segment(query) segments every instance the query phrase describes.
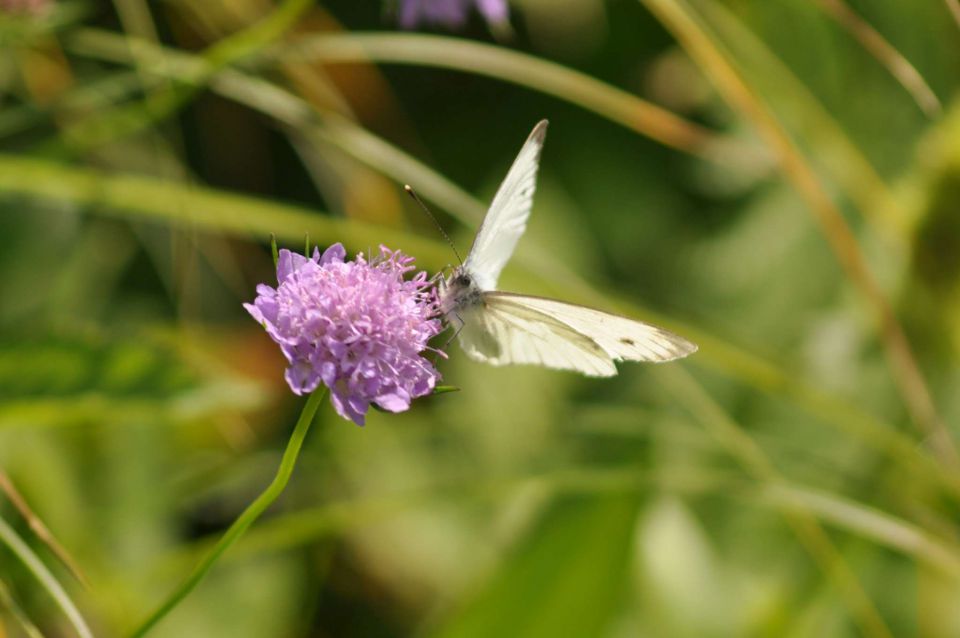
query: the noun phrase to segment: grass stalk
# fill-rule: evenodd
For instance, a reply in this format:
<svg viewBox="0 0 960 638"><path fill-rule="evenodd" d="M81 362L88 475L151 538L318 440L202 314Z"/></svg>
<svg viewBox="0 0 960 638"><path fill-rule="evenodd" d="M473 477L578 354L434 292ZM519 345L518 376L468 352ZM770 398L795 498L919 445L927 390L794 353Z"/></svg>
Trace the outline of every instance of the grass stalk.
<svg viewBox="0 0 960 638"><path fill-rule="evenodd" d="M415 34L373 33L351 33L345 34L304 36L275 47L271 55L283 61L299 59L346 63L365 63L374 62L444 68L485 76L540 91L585 108L665 145L687 153L708 155L716 136L713 132L660 107L578 71L540 58L501 47L452 37Z"/></svg>
<svg viewBox="0 0 960 638"><path fill-rule="evenodd" d="M903 250L904 236L908 231L891 188L879 174L875 167L821 100L771 48L735 14L731 8L720 2L704 2L699 5L704 17L716 31L716 35L730 51L730 63L735 66L740 74L766 96L769 103L780 115L782 121L791 128L794 136L818 150L816 159L823 169L822 173L837 183L867 222L876 227L897 250Z"/></svg>
<svg viewBox="0 0 960 638"><path fill-rule="evenodd" d="M183 108L203 85L220 70L240 61L253 54L284 34L312 4L314 0L285 0L281 5L259 22L210 46L201 56L206 62L195 75L176 77L176 85L149 94L140 102L118 106L92 116L64 129L59 137L43 149L49 153L63 150L63 144L71 152L81 152L95 148L114 140L140 132L157 123L163 121Z"/></svg>
<svg viewBox="0 0 960 638"><path fill-rule="evenodd" d="M935 119L942 114L943 108L936 95L916 68L878 31L868 22L858 14L843 0L818 0L818 4L894 77L911 96L915 102L928 118Z"/></svg>
<svg viewBox="0 0 960 638"><path fill-rule="evenodd" d="M39 540L43 542L70 572L72 576L85 587L89 588L89 583L76 561L56 538L39 517L30 507L5 471L0 470L0 489L14 507L28 524L30 528Z"/></svg>
<svg viewBox="0 0 960 638"><path fill-rule="evenodd" d="M93 638L93 634L79 610L60 583L27 544L5 520L0 517L0 543L4 544L24 565L51 597L67 618L80 638Z"/></svg>

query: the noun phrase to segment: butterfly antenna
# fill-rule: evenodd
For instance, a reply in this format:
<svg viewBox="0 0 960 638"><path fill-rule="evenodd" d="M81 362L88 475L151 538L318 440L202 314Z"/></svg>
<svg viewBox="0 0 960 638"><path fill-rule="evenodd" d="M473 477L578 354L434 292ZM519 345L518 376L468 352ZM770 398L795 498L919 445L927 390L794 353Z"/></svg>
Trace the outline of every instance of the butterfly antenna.
<svg viewBox="0 0 960 638"><path fill-rule="evenodd" d="M452 249L461 266L463 265L463 261L460 255L451 239L437 219L432 213L410 185L404 185L405 190L423 210L434 223L440 232Z"/></svg>

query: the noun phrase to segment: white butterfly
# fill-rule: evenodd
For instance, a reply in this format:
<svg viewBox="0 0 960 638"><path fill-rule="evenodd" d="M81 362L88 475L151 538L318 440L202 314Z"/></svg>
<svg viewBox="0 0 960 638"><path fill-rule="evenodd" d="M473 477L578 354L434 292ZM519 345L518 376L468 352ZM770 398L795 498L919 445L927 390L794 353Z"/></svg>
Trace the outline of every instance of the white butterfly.
<svg viewBox="0 0 960 638"><path fill-rule="evenodd" d="M495 365L532 364L581 372L585 375L603 377L617 375L616 360L666 362L697 351L696 345L672 333L644 323L601 311L546 298L495 291L498 278L524 232L531 211L540 154L549 122L542 120L536 125L513 164L493 200L465 262L440 284L441 308L449 323L455 327L463 350L473 359Z"/></svg>

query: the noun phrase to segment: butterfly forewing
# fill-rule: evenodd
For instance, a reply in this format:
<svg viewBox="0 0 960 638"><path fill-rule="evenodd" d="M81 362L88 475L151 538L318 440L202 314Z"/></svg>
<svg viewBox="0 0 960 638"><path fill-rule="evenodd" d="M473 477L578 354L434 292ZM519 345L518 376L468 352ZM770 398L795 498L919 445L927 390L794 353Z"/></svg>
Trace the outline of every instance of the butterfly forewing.
<svg viewBox="0 0 960 638"><path fill-rule="evenodd" d="M524 232L532 207L540 154L545 137L548 121L542 120L534 128L511 167L506 177L498 190L477 234L464 266L473 277L478 287L483 290L493 290L496 286L499 275L514 251L517 243Z"/></svg>

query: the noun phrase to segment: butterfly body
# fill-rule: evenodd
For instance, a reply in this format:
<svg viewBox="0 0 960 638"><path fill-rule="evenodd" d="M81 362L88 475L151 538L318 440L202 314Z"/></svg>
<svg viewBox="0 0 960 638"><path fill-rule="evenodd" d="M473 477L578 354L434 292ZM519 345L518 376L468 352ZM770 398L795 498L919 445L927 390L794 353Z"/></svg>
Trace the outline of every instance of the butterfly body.
<svg viewBox="0 0 960 638"><path fill-rule="evenodd" d="M576 371L589 376L612 376L617 374L616 361L668 361L691 354L697 347L683 338L645 323L586 307L546 298L496 291L497 280L525 230L532 206L540 154L548 123L543 119L533 130L501 185L479 230L465 262L439 283L440 307L448 323L454 327L462 349L473 359L495 365L528 364Z"/></svg>

